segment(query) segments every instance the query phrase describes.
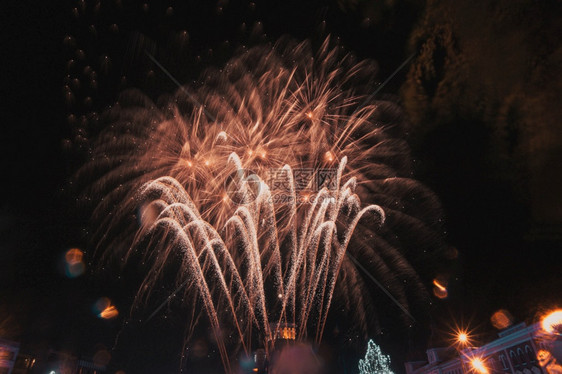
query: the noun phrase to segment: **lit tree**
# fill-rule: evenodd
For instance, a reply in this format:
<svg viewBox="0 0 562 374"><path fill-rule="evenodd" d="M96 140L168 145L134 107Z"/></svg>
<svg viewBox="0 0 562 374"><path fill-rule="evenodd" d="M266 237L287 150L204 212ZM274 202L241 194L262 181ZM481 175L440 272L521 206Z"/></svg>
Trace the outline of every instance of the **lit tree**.
<svg viewBox="0 0 562 374"><path fill-rule="evenodd" d="M394 374L390 368L390 356L383 354L379 346L375 344L373 340L369 340L368 345L367 351L364 359L359 359L359 374Z"/></svg>

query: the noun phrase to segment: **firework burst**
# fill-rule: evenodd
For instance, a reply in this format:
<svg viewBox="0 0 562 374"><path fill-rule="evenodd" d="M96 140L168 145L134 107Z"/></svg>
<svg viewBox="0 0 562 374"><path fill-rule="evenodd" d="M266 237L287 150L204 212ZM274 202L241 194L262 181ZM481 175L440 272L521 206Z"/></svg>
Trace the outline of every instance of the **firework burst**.
<svg viewBox="0 0 562 374"><path fill-rule="evenodd" d="M91 160L79 172L79 178L96 179L87 192L94 197L103 196L95 208L94 219L99 225L97 241L106 255L128 258L141 248L151 267L136 300L146 298L169 261L180 261L177 284L185 284L184 298L202 300L205 312L217 335L222 323L235 327L240 345L248 351L252 330L257 331L266 346L272 341L276 324L287 322L296 323L299 337L304 339L311 330L315 339L320 341L330 306L335 297L355 313L358 327L366 328L365 310L373 306L361 275L345 253L350 253L375 275L404 307L426 296L414 266L443 249L440 207L431 191L412 179L410 153L404 138L404 121L398 108L392 102L371 100L369 95L375 85L376 65L370 61L358 61L326 40L315 55L307 42L298 44L283 40L272 46L243 50L220 70L205 71L199 87L183 87L155 104L139 91L127 91L104 117L110 124L91 147ZM316 175L322 170L336 170L335 188L298 189L293 175L298 168ZM269 175L273 169L289 176L286 202L274 201L275 189ZM223 358L227 355L223 342L219 344Z"/></svg>

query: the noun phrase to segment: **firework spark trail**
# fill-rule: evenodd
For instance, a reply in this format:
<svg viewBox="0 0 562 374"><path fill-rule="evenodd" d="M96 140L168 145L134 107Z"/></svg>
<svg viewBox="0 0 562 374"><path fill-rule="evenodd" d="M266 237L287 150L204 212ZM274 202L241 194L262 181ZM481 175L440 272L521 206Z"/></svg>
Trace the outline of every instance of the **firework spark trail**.
<svg viewBox="0 0 562 374"><path fill-rule="evenodd" d="M281 40L272 47L258 47L243 51L222 69L205 71L201 87L180 89L168 98L161 98L158 106L137 90L123 93L117 105L104 115L108 124L91 148L91 161L78 172L78 179L95 180L87 192L99 200L93 216L99 227L95 239L105 257L120 256L126 262L140 250L150 269L136 298L139 305L147 298L175 253L181 253L182 259L177 285L185 283L184 298L201 301L216 334L225 323L236 327L242 349L250 349L251 332L257 330L266 343L273 335L270 323L295 322L303 339L313 330L315 339L320 341L332 301L341 300L354 315L361 329L368 325L362 306L371 305L364 289L356 287L364 282L354 263L345 256L348 251L379 279L382 285L404 309L425 299L424 287L414 268L444 249L440 207L431 191L412 179L409 150L404 138L404 120L397 107L388 101L370 101L376 64L343 54L340 47L331 48L327 39L315 55L308 44ZM315 191L315 199L298 187L293 172L297 170L337 170L337 187ZM286 203L275 203L275 183L268 179L272 170L287 175ZM374 213L379 219L360 219Z"/></svg>
<svg viewBox="0 0 562 374"><path fill-rule="evenodd" d="M280 324L288 321L297 324L298 330L304 336L311 311L319 307L319 327L324 325L331 300L332 290L351 236L360 219L369 212L375 212L379 222L384 222L384 213L380 207L373 205L360 209L360 203L354 193L355 183L348 183L331 194L325 188L318 196L331 197L319 204L315 202L303 208L308 211L297 246L286 250L297 254L296 263L285 277L278 277L275 292L282 301L278 311L273 304L267 307L264 285L267 276L263 271L259 241L260 221L265 218L261 214L270 201L271 193L265 185L252 207L240 206L226 224L227 228L233 224L238 234L225 236L235 240L230 248L212 226L200 219L198 212L194 211L187 193L178 195L182 187L173 179L165 177L146 184L142 190L143 197L157 193L160 210L155 221L139 237L152 234L152 230L165 229L158 237L165 242L170 235L181 248L190 267L185 271L193 278L198 292L202 297L214 329L220 330L218 310L222 309L212 297L210 287L215 283L228 305L229 318L237 327L240 341L244 344L249 332L240 327L237 320L242 315L234 305L233 295L242 295L243 312L250 311L252 324L256 318L260 329L264 334L266 342L272 342L274 338L269 317L278 316L274 324L278 328ZM159 255L160 259L156 261L154 274L158 274L161 267L176 250L177 246L167 246ZM235 264L235 258L241 256L235 248L242 248L242 257L248 259L248 270L246 278ZM299 316L290 315L286 309L289 299L298 304ZM296 285L298 283L308 283L303 299L295 297ZM336 221L346 222L344 235L337 240ZM226 266L221 266L216 255L226 258ZM265 226L265 231L276 230L275 223ZM227 276L236 279L229 288L226 281ZM340 177L346 161L345 156L339 167ZM350 207L356 213L344 213L344 206ZM212 259L208 269L205 263L208 255ZM315 335L318 341L321 335L320 327ZM327 305L314 305L318 299ZM275 246L276 255L280 258L279 247ZM331 259L332 249L336 255ZM150 284L154 281L150 279L146 284Z"/></svg>

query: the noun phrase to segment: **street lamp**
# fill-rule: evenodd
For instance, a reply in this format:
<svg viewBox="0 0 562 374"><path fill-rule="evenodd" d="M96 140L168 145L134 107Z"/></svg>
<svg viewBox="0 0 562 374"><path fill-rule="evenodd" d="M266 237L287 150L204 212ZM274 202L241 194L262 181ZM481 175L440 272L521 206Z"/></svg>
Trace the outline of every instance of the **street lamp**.
<svg viewBox="0 0 562 374"><path fill-rule="evenodd" d="M481 374L488 374L489 372L484 362L481 358L472 358L470 361L470 363L474 371Z"/></svg>
<svg viewBox="0 0 562 374"><path fill-rule="evenodd" d="M458 328L454 329L451 335L453 343L456 347L458 350L462 350L466 348L471 346L473 343L472 339L473 337L470 331L466 329L460 327L456 327Z"/></svg>

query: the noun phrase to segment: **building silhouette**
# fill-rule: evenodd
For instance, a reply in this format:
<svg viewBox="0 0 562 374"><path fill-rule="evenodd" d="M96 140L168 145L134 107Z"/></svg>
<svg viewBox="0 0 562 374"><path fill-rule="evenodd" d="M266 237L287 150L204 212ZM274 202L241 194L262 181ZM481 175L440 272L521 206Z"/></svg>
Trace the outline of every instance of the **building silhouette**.
<svg viewBox="0 0 562 374"><path fill-rule="evenodd" d="M544 353L550 354L550 363L562 360L562 338L555 334L545 334L539 323L528 326L523 322L499 332L497 339L479 347L467 347L461 350L451 347L432 348L427 350L427 361L413 361L405 363L406 374L461 374L466 373L489 374L551 374L547 361L539 357ZM480 365L474 365L475 359Z"/></svg>

